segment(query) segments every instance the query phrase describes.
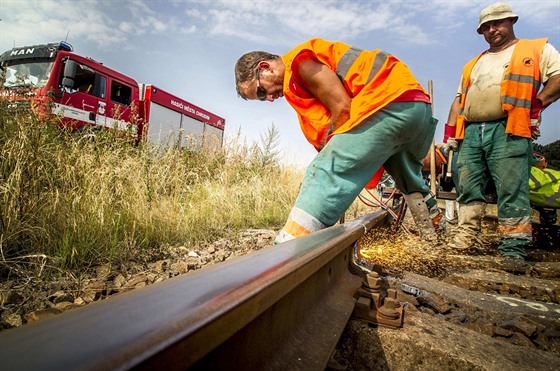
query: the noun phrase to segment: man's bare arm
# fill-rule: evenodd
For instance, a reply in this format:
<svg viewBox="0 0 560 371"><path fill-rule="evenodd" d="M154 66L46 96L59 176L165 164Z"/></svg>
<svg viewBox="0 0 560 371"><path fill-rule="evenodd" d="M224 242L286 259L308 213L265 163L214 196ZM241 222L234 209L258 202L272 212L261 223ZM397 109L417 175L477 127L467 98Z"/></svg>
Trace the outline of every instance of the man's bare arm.
<svg viewBox="0 0 560 371"><path fill-rule="evenodd" d="M560 75L556 75L549 78L546 83L544 87L541 91L537 96L543 103L543 107L547 107L549 105L553 103L560 98Z"/></svg>
<svg viewBox="0 0 560 371"><path fill-rule="evenodd" d="M301 78L307 86L308 90L327 107L331 114L331 119L333 126L333 130L335 130L347 121L350 116L351 99L337 75L327 66L313 59L307 59L298 64L298 71Z"/></svg>
<svg viewBox="0 0 560 371"><path fill-rule="evenodd" d="M447 125L452 126L456 126L457 116L459 115L460 109L460 102L461 96L458 95L454 100L451 106L450 111L448 116Z"/></svg>

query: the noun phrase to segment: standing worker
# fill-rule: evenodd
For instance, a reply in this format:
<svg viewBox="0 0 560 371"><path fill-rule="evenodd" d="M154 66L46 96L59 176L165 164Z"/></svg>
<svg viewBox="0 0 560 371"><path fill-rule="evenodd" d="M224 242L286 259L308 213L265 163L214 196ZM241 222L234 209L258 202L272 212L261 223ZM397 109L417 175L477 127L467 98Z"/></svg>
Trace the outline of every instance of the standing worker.
<svg viewBox="0 0 560 371"><path fill-rule="evenodd" d="M397 187L404 195L421 235L429 239L437 239L435 230L439 225L441 217L436 201L421 176L422 160L430 148L437 121L431 115L430 97L426 93L405 64L395 57L380 50L362 50L340 42L310 39L282 56L260 51L250 52L240 57L235 66L236 90L243 99L272 101L283 96L297 113L301 128L306 138L319 152L307 169L298 197L285 225L274 242L279 243L299 237L335 224L374 175L380 176L384 168L394 179Z"/></svg>
<svg viewBox="0 0 560 371"><path fill-rule="evenodd" d="M560 97L560 57L558 51L544 39L529 40L516 38L513 28L518 19L508 4L496 3L482 10L477 30L489 44L489 48L464 66L458 94L452 104L444 135L447 146L459 151L458 163L459 173L459 231L448 247L456 249L468 249L477 246L485 204L485 186L491 178L496 186L500 242L499 246L505 267L521 271L525 268L526 247L532 240L531 213L528 184L532 157L532 139L538 139L541 111ZM544 88L539 91L542 82Z"/></svg>

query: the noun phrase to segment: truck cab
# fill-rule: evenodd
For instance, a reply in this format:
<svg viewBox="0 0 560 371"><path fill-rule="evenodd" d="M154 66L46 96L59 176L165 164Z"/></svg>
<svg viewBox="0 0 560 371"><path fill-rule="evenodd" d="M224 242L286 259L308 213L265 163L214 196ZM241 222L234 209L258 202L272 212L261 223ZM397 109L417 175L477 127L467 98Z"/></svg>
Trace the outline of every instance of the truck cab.
<svg viewBox="0 0 560 371"><path fill-rule="evenodd" d="M0 55L0 63L3 73L1 96L10 100L13 105L26 104L33 101L35 106L44 110L47 103L52 103L51 113L61 117L61 125L74 130L80 130L87 126L111 128L123 130L130 130L135 134L139 132L136 117L139 104L139 92L138 83L133 79L105 66L95 60L75 54L69 44L62 42L15 48Z"/></svg>

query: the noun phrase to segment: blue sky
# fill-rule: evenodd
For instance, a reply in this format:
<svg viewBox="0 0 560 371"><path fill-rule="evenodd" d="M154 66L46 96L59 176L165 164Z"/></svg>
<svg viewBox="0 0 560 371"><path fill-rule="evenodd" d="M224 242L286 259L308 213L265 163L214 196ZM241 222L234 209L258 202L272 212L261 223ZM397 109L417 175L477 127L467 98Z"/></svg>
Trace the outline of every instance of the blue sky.
<svg viewBox="0 0 560 371"><path fill-rule="evenodd" d="M488 47L483 38L475 32L480 10L493 2L473 0L417 1L388 0L382 1L275 0L262 1L108 0L0 0L0 52L19 46L67 40L77 53L91 57L143 83L150 83L226 119L226 137L233 138L239 134L250 142L258 140L273 123L279 130L284 159L289 163L305 166L316 153L301 133L295 113L283 99L273 102L247 102L238 97L235 91L233 70L236 59L247 51L262 50L281 55L308 38L318 37L345 42L364 49L382 49L395 55L407 64L426 90L430 79L433 83L435 117L440 120L435 140L441 143L444 124L457 88L463 64ZM523 0L508 2L519 16L515 31L518 38L549 37L552 45L560 50L560 0ZM560 139L560 101L543 112L542 136L537 143L547 144Z"/></svg>

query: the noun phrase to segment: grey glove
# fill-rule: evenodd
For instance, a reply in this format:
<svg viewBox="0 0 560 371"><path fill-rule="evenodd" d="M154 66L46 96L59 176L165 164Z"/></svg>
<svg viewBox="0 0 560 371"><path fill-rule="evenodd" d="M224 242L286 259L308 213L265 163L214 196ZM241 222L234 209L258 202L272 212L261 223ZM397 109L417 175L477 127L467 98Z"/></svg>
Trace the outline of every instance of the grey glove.
<svg viewBox="0 0 560 371"><path fill-rule="evenodd" d="M452 151L456 152L458 148L458 142L454 139L456 138L448 138L447 141L441 148L442 153L446 156L448 156L449 152L449 150L454 150Z"/></svg>

